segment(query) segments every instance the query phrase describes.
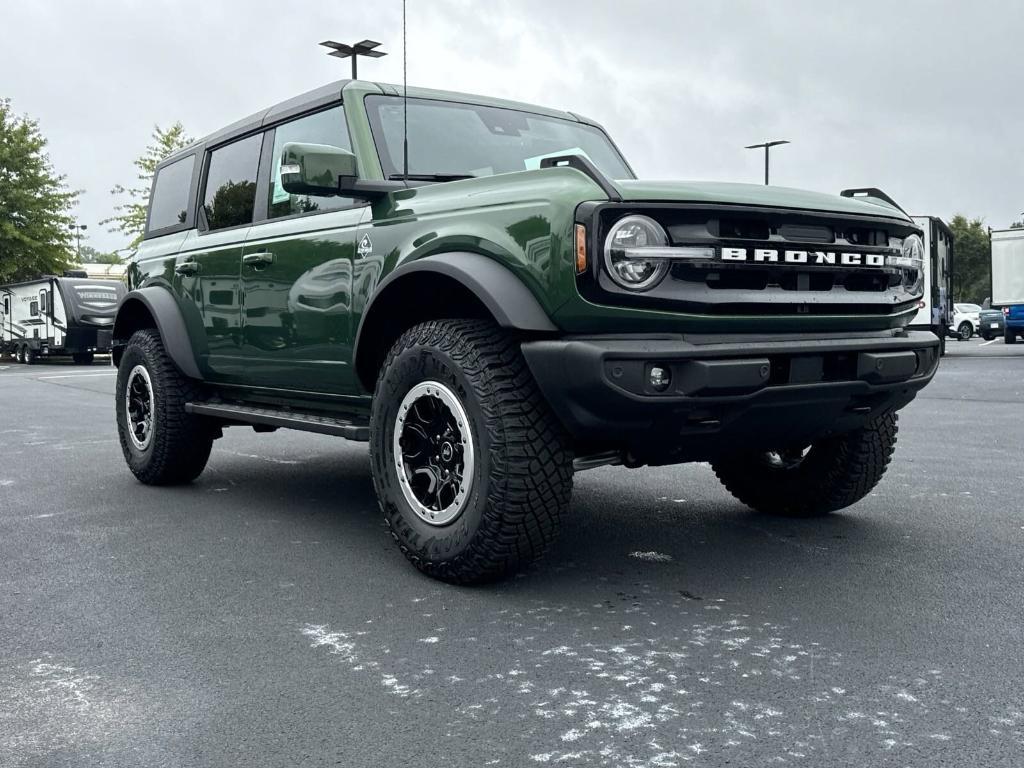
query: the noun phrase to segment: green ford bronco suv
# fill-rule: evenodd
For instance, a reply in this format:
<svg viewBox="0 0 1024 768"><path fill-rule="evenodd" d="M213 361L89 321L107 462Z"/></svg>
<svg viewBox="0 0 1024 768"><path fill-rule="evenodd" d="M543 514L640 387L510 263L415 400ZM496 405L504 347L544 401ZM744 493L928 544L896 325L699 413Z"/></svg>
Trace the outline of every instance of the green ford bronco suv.
<svg viewBox="0 0 1024 768"><path fill-rule="evenodd" d="M392 535L416 568L441 579L464 583L503 577L536 557L550 544L570 503L573 472L605 464L658 465L707 460L730 493L757 511L811 517L847 507L868 494L885 472L896 442L897 414L934 375L940 341L930 333L906 331L923 292L921 232L899 207L878 190L850 190L839 196L754 185L640 181L600 125L573 113L461 94L343 81L279 104L199 141L160 163L151 191L145 240L134 257L114 328L117 422L125 459L138 480L154 485L190 482L200 474L223 427L248 425L260 433L288 427L368 442L376 491Z"/></svg>

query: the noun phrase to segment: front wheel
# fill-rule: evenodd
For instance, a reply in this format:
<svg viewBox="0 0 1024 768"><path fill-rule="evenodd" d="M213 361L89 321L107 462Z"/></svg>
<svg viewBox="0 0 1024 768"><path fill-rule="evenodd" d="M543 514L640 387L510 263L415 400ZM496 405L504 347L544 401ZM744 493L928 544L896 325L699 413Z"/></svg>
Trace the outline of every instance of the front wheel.
<svg viewBox="0 0 1024 768"><path fill-rule="evenodd" d="M372 404L370 452L373 478L378 499L391 533L408 559L425 574L453 583L475 583L506 577L540 556L554 540L560 519L569 507L572 483L572 454L562 427L542 397L523 358L516 338L489 322L477 320L438 320L417 325L404 333L391 350L381 370Z"/></svg>
<svg viewBox="0 0 1024 768"><path fill-rule="evenodd" d="M165 350L158 332L152 329L143 329L133 334L120 361L116 384L116 416L120 442L126 462L137 479L146 485L171 485L191 482L204 470L212 448L213 432L201 418L186 412L185 405L199 395L197 385L178 371Z"/></svg>
<svg viewBox="0 0 1024 768"><path fill-rule="evenodd" d="M1004 328L1004 342L1007 344L1016 344L1016 334L1013 330L1009 328Z"/></svg>
<svg viewBox="0 0 1024 768"><path fill-rule="evenodd" d="M971 339L973 335L973 327L970 322L964 321L958 326L958 338L962 341L967 341Z"/></svg>
<svg viewBox="0 0 1024 768"><path fill-rule="evenodd" d="M800 446L764 453L738 454L713 461L712 466L719 479L735 498L759 512L790 517L817 517L848 507L865 497L882 478L895 448L897 432L897 414L889 413L878 417L862 429L821 440L806 447Z"/></svg>

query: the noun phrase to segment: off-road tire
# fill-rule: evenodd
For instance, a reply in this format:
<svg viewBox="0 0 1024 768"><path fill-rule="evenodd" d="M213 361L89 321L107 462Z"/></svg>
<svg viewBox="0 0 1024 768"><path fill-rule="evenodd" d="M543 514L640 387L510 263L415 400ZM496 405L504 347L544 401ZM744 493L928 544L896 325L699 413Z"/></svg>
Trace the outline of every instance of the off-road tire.
<svg viewBox="0 0 1024 768"><path fill-rule="evenodd" d="M898 428L895 412L881 415L864 428L821 440L813 444L801 462L793 467L774 466L766 460L765 454L748 454L719 459L712 462L712 466L719 479L735 498L759 512L780 516L805 518L822 516L849 506L864 498L882 478L895 448Z"/></svg>
<svg viewBox="0 0 1024 768"><path fill-rule="evenodd" d="M206 421L185 411L185 404L198 398L200 394L197 383L181 374L167 354L157 331L153 329L142 329L132 335L120 361L116 385L116 411L119 439L126 462L137 479L146 485L172 485L189 483L201 474L209 458L213 441L213 432ZM130 372L139 364L145 366L152 384L155 406L151 440L145 450L139 450L132 442L127 431L125 392Z"/></svg>
<svg viewBox="0 0 1024 768"><path fill-rule="evenodd" d="M516 337L485 320L449 319L426 322L408 329L394 344L380 371L373 400L370 430L370 456L376 494L391 534L407 558L423 573L451 583L468 584L495 580L510 575L539 557L551 544L570 503L574 460L563 428L543 398L525 362ZM460 515L446 526L434 526L419 518L403 494L394 458L393 437L401 401L414 386L426 381L440 382L456 395L466 413L474 442L475 467L468 498Z"/></svg>
<svg viewBox="0 0 1024 768"><path fill-rule="evenodd" d="M968 321L964 321L958 326L957 335L959 341L968 341L973 337L974 329L972 324Z"/></svg>
<svg viewBox="0 0 1024 768"><path fill-rule="evenodd" d="M1009 328L1004 328L1004 340L1005 344L1016 344L1016 333Z"/></svg>
<svg viewBox="0 0 1024 768"><path fill-rule="evenodd" d="M94 353L89 352L87 353L77 353L72 355L73 362L77 365L92 365L94 362Z"/></svg>

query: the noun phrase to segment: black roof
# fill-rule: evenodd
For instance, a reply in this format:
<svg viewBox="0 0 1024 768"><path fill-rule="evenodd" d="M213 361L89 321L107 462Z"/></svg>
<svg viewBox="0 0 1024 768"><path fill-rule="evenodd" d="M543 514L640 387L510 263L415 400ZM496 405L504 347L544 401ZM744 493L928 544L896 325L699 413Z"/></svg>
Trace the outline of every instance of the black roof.
<svg viewBox="0 0 1024 768"><path fill-rule="evenodd" d="M205 146L215 146L235 138L255 131L265 126L340 100L343 89L351 80L339 80L291 98L260 111L206 136L192 143L164 159L159 165L162 166L178 158L192 153Z"/></svg>

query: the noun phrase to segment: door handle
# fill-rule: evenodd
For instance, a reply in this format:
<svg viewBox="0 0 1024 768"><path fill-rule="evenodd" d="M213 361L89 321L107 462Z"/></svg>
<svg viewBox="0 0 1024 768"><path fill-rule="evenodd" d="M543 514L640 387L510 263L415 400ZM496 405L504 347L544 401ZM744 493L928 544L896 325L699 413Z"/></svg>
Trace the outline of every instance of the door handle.
<svg viewBox="0 0 1024 768"><path fill-rule="evenodd" d="M258 268L272 264L274 261L274 254L270 252L258 252L243 255L242 260L243 264Z"/></svg>
<svg viewBox="0 0 1024 768"><path fill-rule="evenodd" d="M190 259L177 264L174 268L175 273L182 276L188 276L195 275L199 270L199 264Z"/></svg>

